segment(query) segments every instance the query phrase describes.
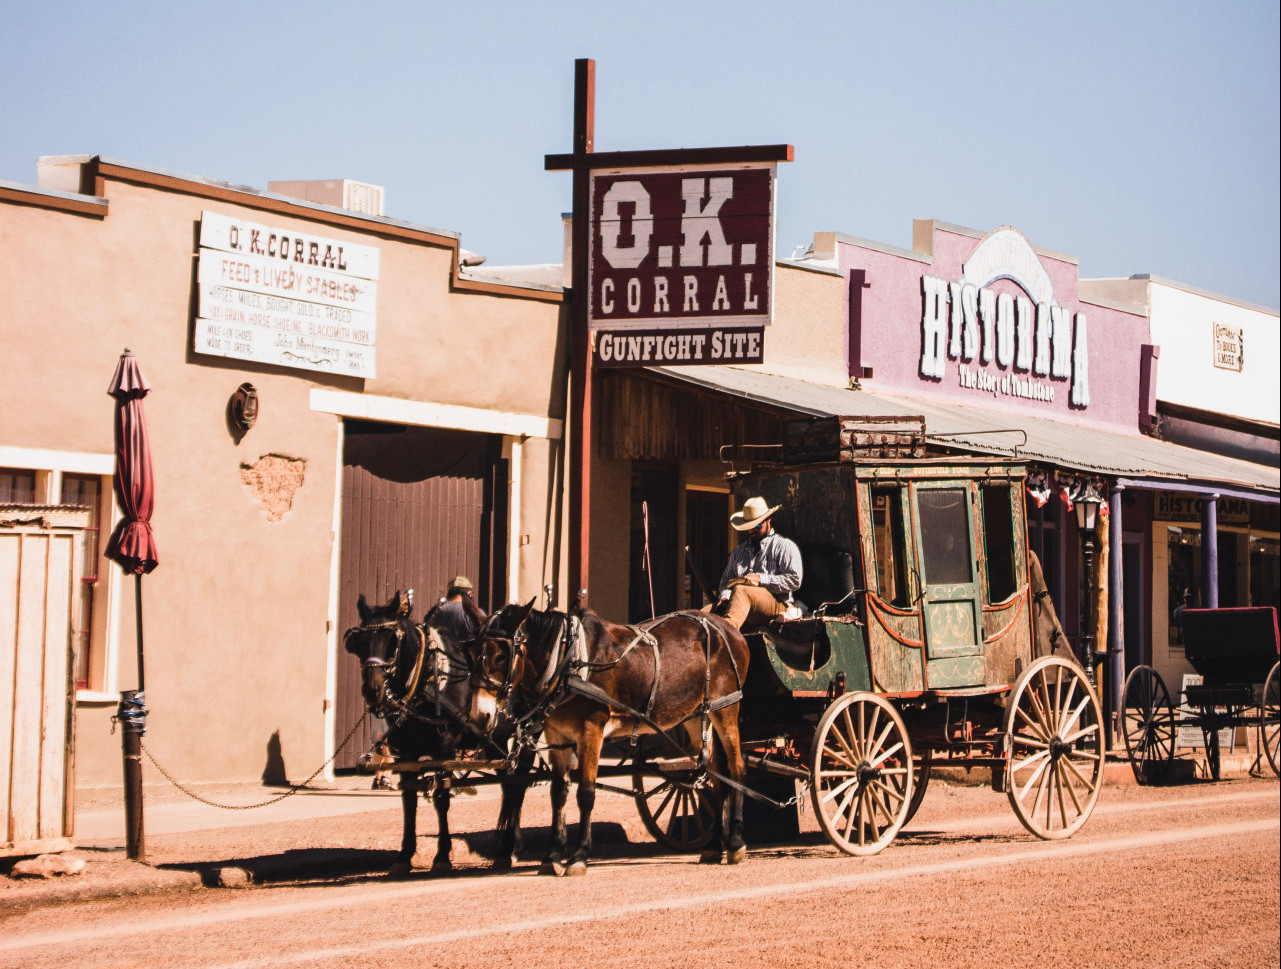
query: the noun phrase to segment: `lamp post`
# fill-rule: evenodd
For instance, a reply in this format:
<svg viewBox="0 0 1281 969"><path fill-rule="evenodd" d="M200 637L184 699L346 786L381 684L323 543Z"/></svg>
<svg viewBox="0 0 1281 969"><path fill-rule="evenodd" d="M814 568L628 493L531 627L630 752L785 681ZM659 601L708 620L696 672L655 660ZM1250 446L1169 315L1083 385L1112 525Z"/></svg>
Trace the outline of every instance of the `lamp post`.
<svg viewBox="0 0 1281 969"><path fill-rule="evenodd" d="M1094 628L1095 624L1094 609L1095 600L1094 581L1096 542L1099 502L1095 499L1086 497L1079 500L1074 505L1079 535L1082 545L1085 580L1085 594L1081 609L1082 634L1081 639L1084 666L1088 682L1094 687Z"/></svg>

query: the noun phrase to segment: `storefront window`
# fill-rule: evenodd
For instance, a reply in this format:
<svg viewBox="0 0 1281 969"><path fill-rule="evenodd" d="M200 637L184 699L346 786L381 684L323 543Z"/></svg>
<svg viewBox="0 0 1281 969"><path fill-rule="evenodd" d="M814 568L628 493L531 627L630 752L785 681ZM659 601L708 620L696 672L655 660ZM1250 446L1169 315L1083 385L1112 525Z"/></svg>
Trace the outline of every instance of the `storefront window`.
<svg viewBox="0 0 1281 969"><path fill-rule="evenodd" d="M1281 543L1275 538L1252 537L1249 540L1250 591L1250 604L1256 606L1270 606L1281 609L1281 577L1279 577L1279 564L1281 560Z"/></svg>
<svg viewBox="0 0 1281 969"><path fill-rule="evenodd" d="M1201 538L1199 530L1178 526L1167 526L1169 558L1168 579L1169 626L1168 645L1179 647L1183 646L1182 623L1183 609L1199 607L1201 594Z"/></svg>
<svg viewBox="0 0 1281 969"><path fill-rule="evenodd" d="M0 468L0 504L34 504L35 476L34 471Z"/></svg>
<svg viewBox="0 0 1281 969"><path fill-rule="evenodd" d="M98 578L100 539L99 523L101 480L97 476L66 474L62 476L60 504L87 507L91 510L89 525L85 530L80 548L79 582L72 603L72 633L75 648L77 688L88 688L90 678L94 591Z"/></svg>

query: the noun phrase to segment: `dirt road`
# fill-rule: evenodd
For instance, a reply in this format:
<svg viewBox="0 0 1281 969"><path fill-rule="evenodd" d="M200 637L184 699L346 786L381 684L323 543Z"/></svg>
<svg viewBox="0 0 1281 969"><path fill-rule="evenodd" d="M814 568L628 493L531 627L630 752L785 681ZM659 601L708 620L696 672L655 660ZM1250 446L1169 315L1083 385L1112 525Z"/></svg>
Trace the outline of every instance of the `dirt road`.
<svg viewBox="0 0 1281 969"><path fill-rule="evenodd" d="M314 822L282 844L280 834L237 828L234 843L254 845L247 863L320 846L367 854L364 869L237 891L213 889L49 907L0 919L0 967L190 966L211 969L290 966L589 967L921 967L1277 966L1281 897L1281 789L1275 781L1245 780L1174 788L1107 789L1087 827L1067 842L1041 842L1022 831L1003 797L983 788L933 786L917 818L892 846L875 858L845 858L812 833L794 844L751 848L748 863L735 868L699 866L692 857L663 855L646 843L629 800L603 796L597 814L604 843L585 879L538 877L534 858L510 874L492 875L460 847L460 871L443 879L421 872L407 882L390 882L378 874L399 829L394 810ZM217 831L166 838L151 855L231 863ZM497 804L483 795L458 805L457 828L477 831L491 821ZM545 791L533 791L526 819L535 840L546 821ZM419 853L429 857L434 845L424 836Z"/></svg>

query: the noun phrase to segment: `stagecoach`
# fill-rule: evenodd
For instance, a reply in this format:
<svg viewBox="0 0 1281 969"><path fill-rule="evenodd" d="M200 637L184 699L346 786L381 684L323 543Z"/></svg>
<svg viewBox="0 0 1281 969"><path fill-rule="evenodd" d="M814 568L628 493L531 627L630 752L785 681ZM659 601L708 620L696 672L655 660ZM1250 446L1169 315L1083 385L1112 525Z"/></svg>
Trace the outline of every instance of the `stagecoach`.
<svg viewBox="0 0 1281 969"><path fill-rule="evenodd" d="M778 531L800 544L806 575L797 597L811 609L810 615L773 624L749 636L751 658L739 718L751 789L787 809L796 780L807 786L817 820L831 844L852 855L873 854L888 845L918 808L936 764L991 768L993 789L1005 792L1020 822L1038 838L1067 838L1085 823L1098 797L1105 760L1099 700L1069 651L1052 654L1049 642L1036 643L1034 611L1046 608L1038 569L1030 569L1024 498L1025 465L1013 460L924 456L922 425L915 430L886 430L863 420L844 418L789 422L779 462L731 478L737 505L754 494L782 507L773 518ZM637 803L651 833L673 848L690 849L710 837L711 797L686 764L659 759L635 779Z"/></svg>

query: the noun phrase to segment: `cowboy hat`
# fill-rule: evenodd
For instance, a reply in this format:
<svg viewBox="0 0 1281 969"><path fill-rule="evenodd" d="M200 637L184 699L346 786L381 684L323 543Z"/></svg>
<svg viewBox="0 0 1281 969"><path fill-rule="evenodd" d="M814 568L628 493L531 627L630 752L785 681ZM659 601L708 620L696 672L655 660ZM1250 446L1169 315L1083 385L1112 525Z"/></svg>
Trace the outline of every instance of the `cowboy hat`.
<svg viewBox="0 0 1281 969"><path fill-rule="evenodd" d="M748 531L772 516L782 505L768 507L764 498L758 496L750 498L744 503L742 510L731 515L730 524L736 531Z"/></svg>

